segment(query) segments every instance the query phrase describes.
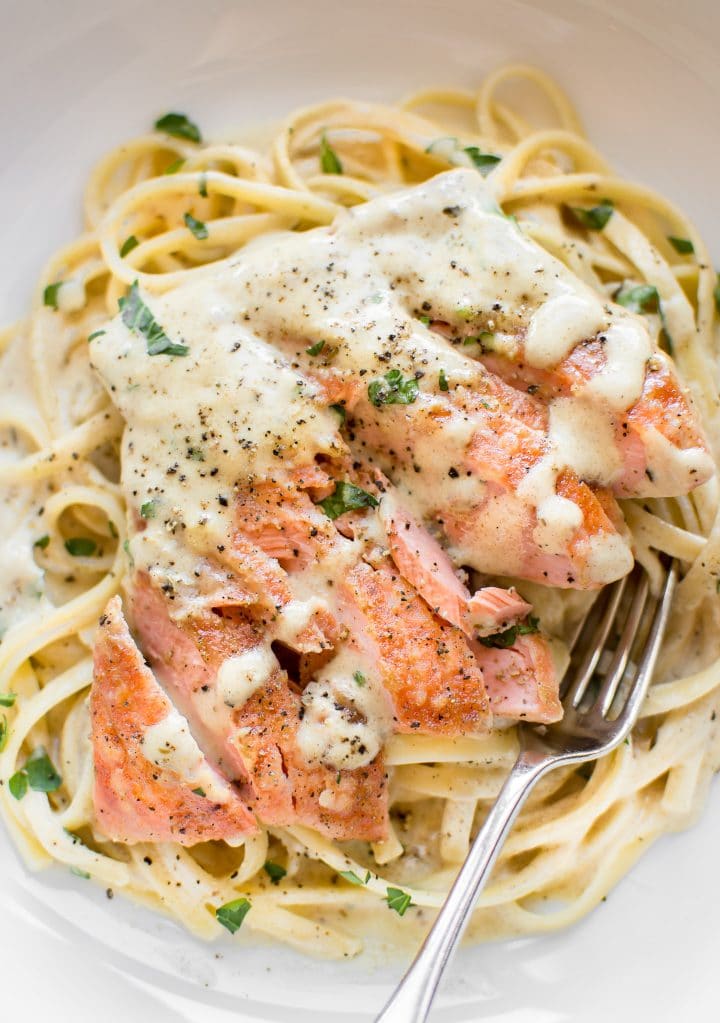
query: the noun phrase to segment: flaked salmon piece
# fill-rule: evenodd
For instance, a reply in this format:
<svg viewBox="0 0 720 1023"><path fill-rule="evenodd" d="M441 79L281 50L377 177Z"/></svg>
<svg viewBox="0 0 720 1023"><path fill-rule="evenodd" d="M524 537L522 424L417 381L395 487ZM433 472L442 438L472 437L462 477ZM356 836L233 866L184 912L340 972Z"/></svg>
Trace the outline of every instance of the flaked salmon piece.
<svg viewBox="0 0 720 1023"><path fill-rule="evenodd" d="M102 616L94 650L94 676L90 700L95 777L94 802L98 830L109 839L125 843L173 841L185 846L213 840L224 840L232 844L257 831L256 818L229 783L210 765L189 730L187 722L179 715L147 666L131 636L122 613L119 597L112 598Z"/></svg>
<svg viewBox="0 0 720 1023"><path fill-rule="evenodd" d="M191 722L211 758L226 775L238 781L244 799L265 823L279 825L304 823L336 839L380 840L387 832L387 780L381 757L356 770L340 770L306 760L298 745L298 728L303 715L300 694L289 682L286 673L264 646L255 626L239 612L192 615L183 620L182 627L170 620L163 597L143 578L135 578L133 590L133 613L145 652L158 675ZM257 687L242 691L243 655L264 657L265 676Z"/></svg>
<svg viewBox="0 0 720 1023"><path fill-rule="evenodd" d="M419 396L411 406L362 412L370 418L352 419L351 429L361 436L391 478L397 477L398 465L413 465L422 470L429 451L444 459L449 485L423 496L427 520L439 525L452 560L489 574L513 575L563 587L595 588L627 573L633 565L628 533L614 498L606 489L589 487L570 469L563 470L553 483L551 508L537 507L524 491L534 474L544 477L543 461L548 451L547 437L537 426L548 414L534 399L514 393L508 397L512 417L500 401L510 389L498 381L485 397L459 389L459 393ZM455 446L454 437L463 436L463 445ZM603 509L612 507L616 510L611 518ZM563 530L558 543L560 513ZM422 486L422 471L417 475Z"/></svg>
<svg viewBox="0 0 720 1023"><path fill-rule="evenodd" d="M381 502L380 511L386 530L392 558L404 578L411 583L437 615L456 626L471 637L488 635L505 630L530 612L531 606L520 597L514 589L507 590L499 587L483 587L472 595L458 577L447 554L434 537L411 516L388 492Z"/></svg>
<svg viewBox="0 0 720 1023"><path fill-rule="evenodd" d="M352 630L356 643L366 651L370 663L374 664L391 699L396 731L452 735L477 733L488 729L490 721L489 705L483 682L483 675L460 630L441 620L403 579L390 562L373 567L361 562L350 571L342 584L342 619Z"/></svg>
<svg viewBox="0 0 720 1023"><path fill-rule="evenodd" d="M618 469L609 486L618 497L656 497L682 494L706 481L713 472L709 459L702 465L695 465L697 453L708 452L708 444L687 392L680 383L671 358L656 348L647 363L640 396L627 408L613 415L613 440L618 452ZM542 369L530 366L523 358L522 342L512 351L513 358L486 352L479 358L486 368L514 388L532 393L543 403L586 395L588 384L601 375L606 366L605 346L602 335L579 342L555 367Z"/></svg>
<svg viewBox="0 0 720 1023"><path fill-rule="evenodd" d="M563 712L559 697L559 682L550 650L546 640L539 634L517 635L511 648L488 647L474 641L470 645L481 666L493 715L514 720L542 723L550 723L562 719Z"/></svg>

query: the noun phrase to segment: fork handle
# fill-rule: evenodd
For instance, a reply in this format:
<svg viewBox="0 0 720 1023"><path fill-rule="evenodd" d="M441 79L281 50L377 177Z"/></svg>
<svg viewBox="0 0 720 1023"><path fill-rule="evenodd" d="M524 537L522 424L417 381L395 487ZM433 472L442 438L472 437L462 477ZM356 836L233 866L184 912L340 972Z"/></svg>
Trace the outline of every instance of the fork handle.
<svg viewBox="0 0 720 1023"><path fill-rule="evenodd" d="M523 751L518 758L483 826L475 839L433 926L411 965L375 1023L424 1023L445 970L465 929L478 897L488 878L512 824L535 784L552 764L552 758L539 752Z"/></svg>

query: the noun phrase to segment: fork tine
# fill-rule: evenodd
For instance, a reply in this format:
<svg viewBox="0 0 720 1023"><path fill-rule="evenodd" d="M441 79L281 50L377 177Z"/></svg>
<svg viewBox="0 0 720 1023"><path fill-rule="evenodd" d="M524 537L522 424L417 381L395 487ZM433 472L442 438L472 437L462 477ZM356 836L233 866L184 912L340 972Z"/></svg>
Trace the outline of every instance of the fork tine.
<svg viewBox="0 0 720 1023"><path fill-rule="evenodd" d="M563 702L568 706L577 707L581 701L596 667L626 586L627 576L612 585L602 616L590 643L578 668L573 676L572 681L563 696Z"/></svg>
<svg viewBox="0 0 720 1023"><path fill-rule="evenodd" d="M636 718L652 677L660 650L671 608L678 577L678 562L674 558L670 566L663 590L655 608L654 614L632 687L625 704L617 718L617 723L632 725Z"/></svg>
<svg viewBox="0 0 720 1023"><path fill-rule="evenodd" d="M618 645L597 696L594 707L599 707L602 716L606 717L610 709L627 666L632 646L637 634L649 593L649 579L647 574L643 571L631 604Z"/></svg>

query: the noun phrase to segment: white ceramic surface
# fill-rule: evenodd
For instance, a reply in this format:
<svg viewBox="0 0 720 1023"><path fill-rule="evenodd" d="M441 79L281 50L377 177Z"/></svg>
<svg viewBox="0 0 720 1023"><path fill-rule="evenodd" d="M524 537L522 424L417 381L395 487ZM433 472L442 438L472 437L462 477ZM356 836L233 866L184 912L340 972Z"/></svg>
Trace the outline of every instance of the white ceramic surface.
<svg viewBox="0 0 720 1023"><path fill-rule="evenodd" d="M88 168L105 149L148 127L155 115L173 107L195 115L208 135L282 115L290 107L335 93L382 100L431 81L471 84L502 61L528 59L554 73L573 95L597 144L622 171L658 187L686 208L706 232L720 261L720 216L714 185L720 160L717 108L719 79L720 7L715 0L607 0L368 0L357 6L334 0L242 2L238 0L46 0L0 0L0 183L3 253L0 281L0 323L22 314L43 260L79 228L81 187ZM0 833L0 1016L29 1019L213 1023L226 1020L360 1023L370 1020L402 966L316 963L283 950L225 942L215 946L198 944L174 926L59 870L29 877ZM500 1023L599 1023L606 1020L704 1023L718 1019L720 791L716 789L702 823L690 833L662 839L591 918L565 934L464 950L433 1019L447 1023L484 1020Z"/></svg>

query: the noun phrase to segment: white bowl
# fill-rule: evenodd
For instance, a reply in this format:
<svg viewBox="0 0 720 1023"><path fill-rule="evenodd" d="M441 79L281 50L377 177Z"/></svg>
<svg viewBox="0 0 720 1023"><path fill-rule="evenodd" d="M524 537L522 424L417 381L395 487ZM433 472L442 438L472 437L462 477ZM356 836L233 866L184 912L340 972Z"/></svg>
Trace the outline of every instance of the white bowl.
<svg viewBox="0 0 720 1023"><path fill-rule="evenodd" d="M718 114L720 11L715 1L611 0L442 0L367 0L357 7L334 0L241 2L237 0L127 0L120 2L4 0L0 66L0 114L3 271L0 277L0 323L22 314L44 259L79 230L81 185L97 156L124 139L146 129L157 114L173 107L197 116L208 136L280 116L296 105L336 94L388 100L429 82L470 85L505 60L528 60L555 74L577 103L595 143L621 171L660 189L691 213L720 255L720 212L713 189L720 161ZM314 963L284 949L233 944L202 945L169 922L105 894L60 870L30 877L4 838L0 842L0 984L3 1018L68 1020L223 1020L361 1023L377 1012L402 965ZM720 792L716 789L702 823L690 833L661 840L589 919L565 934L463 950L433 1018L447 1023L482 1019L520 1023L703 1020L718 1019L715 979L720 946L717 852L720 835Z"/></svg>

